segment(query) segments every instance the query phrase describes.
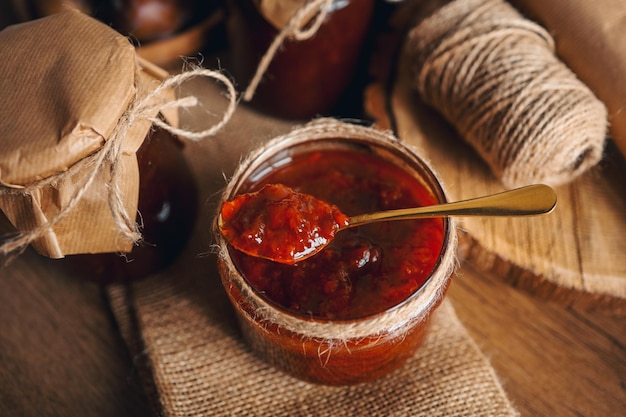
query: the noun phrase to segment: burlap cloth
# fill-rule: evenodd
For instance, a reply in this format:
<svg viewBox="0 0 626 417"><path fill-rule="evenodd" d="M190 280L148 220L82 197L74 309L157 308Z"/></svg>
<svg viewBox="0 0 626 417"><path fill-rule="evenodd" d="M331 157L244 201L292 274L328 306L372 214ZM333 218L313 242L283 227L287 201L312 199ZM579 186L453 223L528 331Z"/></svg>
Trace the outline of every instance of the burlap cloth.
<svg viewBox="0 0 626 417"><path fill-rule="evenodd" d="M436 314L431 331L425 343L415 356L400 370L374 382L354 386L334 387L311 384L293 378L267 365L253 354L242 339L226 296L218 286L218 278L212 273L203 278L199 276L177 282L166 278L129 288L117 287L110 290L111 302L121 330L133 353L134 360L158 414L166 416L218 416L222 415L269 416L331 415L336 416L513 416L517 414L507 398L492 368L460 323L450 302L444 302Z"/></svg>
<svg viewBox="0 0 626 417"><path fill-rule="evenodd" d="M211 247L210 225L219 193L238 161L255 143L286 132L287 126L240 109L226 129L213 140L187 145L186 152L199 181L201 208L196 231L183 255L171 268L145 280L127 285L119 284L108 287L111 307L134 359L134 363L159 416L261 415L266 416L327 415L338 416L404 415L451 416L510 416L517 415L492 368L457 318L452 305L446 299L436 314L431 331L425 344L403 368L377 381L354 386L330 387L303 382L274 369L256 357L245 343L238 329L233 310L221 285ZM195 89L196 94L203 94L200 83Z"/></svg>

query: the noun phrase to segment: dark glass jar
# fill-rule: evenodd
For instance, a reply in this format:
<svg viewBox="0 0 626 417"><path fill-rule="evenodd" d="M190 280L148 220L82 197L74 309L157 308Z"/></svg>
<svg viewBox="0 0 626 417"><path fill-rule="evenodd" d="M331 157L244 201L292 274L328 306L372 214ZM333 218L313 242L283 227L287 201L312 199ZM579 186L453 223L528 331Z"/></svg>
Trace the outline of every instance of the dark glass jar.
<svg viewBox="0 0 626 417"><path fill-rule="evenodd" d="M92 6L97 3L97 0L26 0L26 7L29 15L28 17L33 19L48 16L62 11L68 8L72 8L77 9L88 15L92 14Z"/></svg>
<svg viewBox="0 0 626 417"><path fill-rule="evenodd" d="M224 0L201 1L197 0L29 0L27 5L32 18L39 18L56 13L68 8L75 8L108 24L124 35L129 35L133 41L141 45L170 37L201 21L221 6Z"/></svg>
<svg viewBox="0 0 626 417"><path fill-rule="evenodd" d="M194 177L183 153L183 144L168 132L161 129L152 129L137 153L140 179L137 222L141 224L142 242L127 254L112 253L67 255L63 260L83 277L101 283L121 282L139 279L163 269L172 263L184 248L193 229L197 213L197 189Z"/></svg>
<svg viewBox="0 0 626 417"><path fill-rule="evenodd" d="M102 20L113 25L120 33L132 35L133 39L141 43L149 42L169 37L176 33L189 24L196 15L197 0L124 0L110 1L94 2L100 4L95 11L95 15Z"/></svg>
<svg viewBox="0 0 626 417"><path fill-rule="evenodd" d="M351 80L359 57L360 51L372 17L374 5L374 0L347 0L334 2L326 19L315 35L306 41L286 40L274 57L257 89L251 104L262 111L272 115L294 119L305 119L329 112L337 102ZM234 0L228 25L229 47L233 75L240 84L245 85L252 79L261 59L279 31L263 17L251 0Z"/></svg>

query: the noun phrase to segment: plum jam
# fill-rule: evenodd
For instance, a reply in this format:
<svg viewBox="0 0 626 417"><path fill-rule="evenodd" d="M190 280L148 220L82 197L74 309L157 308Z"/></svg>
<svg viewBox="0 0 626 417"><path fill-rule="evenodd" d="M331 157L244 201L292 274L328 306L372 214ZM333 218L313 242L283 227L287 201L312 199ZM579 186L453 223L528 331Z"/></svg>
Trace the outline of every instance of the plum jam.
<svg viewBox="0 0 626 417"><path fill-rule="evenodd" d="M443 224L441 218L380 223L346 230L338 234L330 244L318 254L292 266L284 265L237 251L233 251L234 262L252 286L272 302L292 312L306 316L330 319L349 319L360 318L384 311L404 300L421 287L435 266L443 243ZM436 199L423 185L401 169L373 154L337 150L312 152L293 157L288 164L275 169L260 181L249 185L251 192L260 189L267 184L279 183L337 206L344 214L353 215L378 211L436 204ZM283 222L299 221L301 211L280 211L269 203L266 207L267 218L284 215ZM270 238L274 246L283 245L287 250L294 246L293 239L279 240L286 237L279 234ZM253 229L271 228L273 224L255 224Z"/></svg>
<svg viewBox="0 0 626 417"><path fill-rule="evenodd" d="M456 239L454 219L440 218L376 223L337 230L329 244L313 256L289 265L247 254L234 248L220 231L216 230L219 251L218 264L221 280L236 313L245 339L260 357L289 374L308 381L332 385L356 384L378 378L398 368L414 355L426 336L432 314L445 294L455 263ZM272 184L287 187L299 196L308 195L349 216L379 211L442 203L447 201L436 175L413 151L388 134L365 127L336 123L319 131L314 122L271 142L255 152L240 165L222 196L223 205L241 196L257 192ZM276 210L272 205L265 205L265 215L277 223L307 220L309 208L295 212ZM255 234L260 223L244 223L243 233ZM293 243L287 235L285 247Z"/></svg>

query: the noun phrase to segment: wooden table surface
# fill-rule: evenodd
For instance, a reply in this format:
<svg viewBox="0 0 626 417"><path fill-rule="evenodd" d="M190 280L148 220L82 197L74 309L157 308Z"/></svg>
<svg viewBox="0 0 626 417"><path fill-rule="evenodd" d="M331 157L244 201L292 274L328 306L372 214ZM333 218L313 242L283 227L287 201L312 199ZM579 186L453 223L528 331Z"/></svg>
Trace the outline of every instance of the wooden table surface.
<svg viewBox="0 0 626 417"><path fill-rule="evenodd" d="M138 379L133 362L119 334L102 289L93 283L66 276L54 261L44 259L30 250L0 268L0 416L148 416L153 415ZM463 263L448 292L459 317L479 347L491 362L509 397L523 416L626 416L626 319L622 316L580 312L539 298L506 285L501 277L486 276L475 271L471 264ZM5 3L0 8L0 15L7 17Z"/></svg>
<svg viewBox="0 0 626 417"><path fill-rule="evenodd" d="M151 412L138 381L133 362L118 332L102 291L97 285L65 276L55 262L43 259L30 250L0 270L0 416L149 416ZM487 277L474 272L471 265L463 264L449 291L449 295L460 319L493 366L509 397L523 416L626 416L626 320L622 317L583 313L541 300L506 285L497 277Z"/></svg>

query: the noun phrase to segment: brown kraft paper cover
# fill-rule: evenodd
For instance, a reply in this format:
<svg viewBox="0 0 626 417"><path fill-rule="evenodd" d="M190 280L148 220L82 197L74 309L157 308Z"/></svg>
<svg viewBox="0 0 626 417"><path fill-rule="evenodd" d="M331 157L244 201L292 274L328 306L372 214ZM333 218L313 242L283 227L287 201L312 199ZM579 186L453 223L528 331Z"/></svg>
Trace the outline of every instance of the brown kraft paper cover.
<svg viewBox="0 0 626 417"><path fill-rule="evenodd" d="M88 165L70 174L66 171L101 149L136 96L138 81L156 80L147 71L140 71L134 48L126 38L107 26L77 11L68 11L42 19L9 27L0 33L0 166L0 208L19 232L28 232L53 220L82 187L86 190L75 207L36 238L32 244L39 253L54 258L76 253L129 252L134 242L122 236L113 216L107 199L111 164L115 163L121 173L117 182L125 211L134 219L138 202L139 175L136 153L151 126L148 120L140 120L131 124L121 143L120 157L112 162L106 159L98 168ZM32 186L37 182L55 175L59 177L45 186ZM92 183L86 187L87 173L98 171Z"/></svg>

